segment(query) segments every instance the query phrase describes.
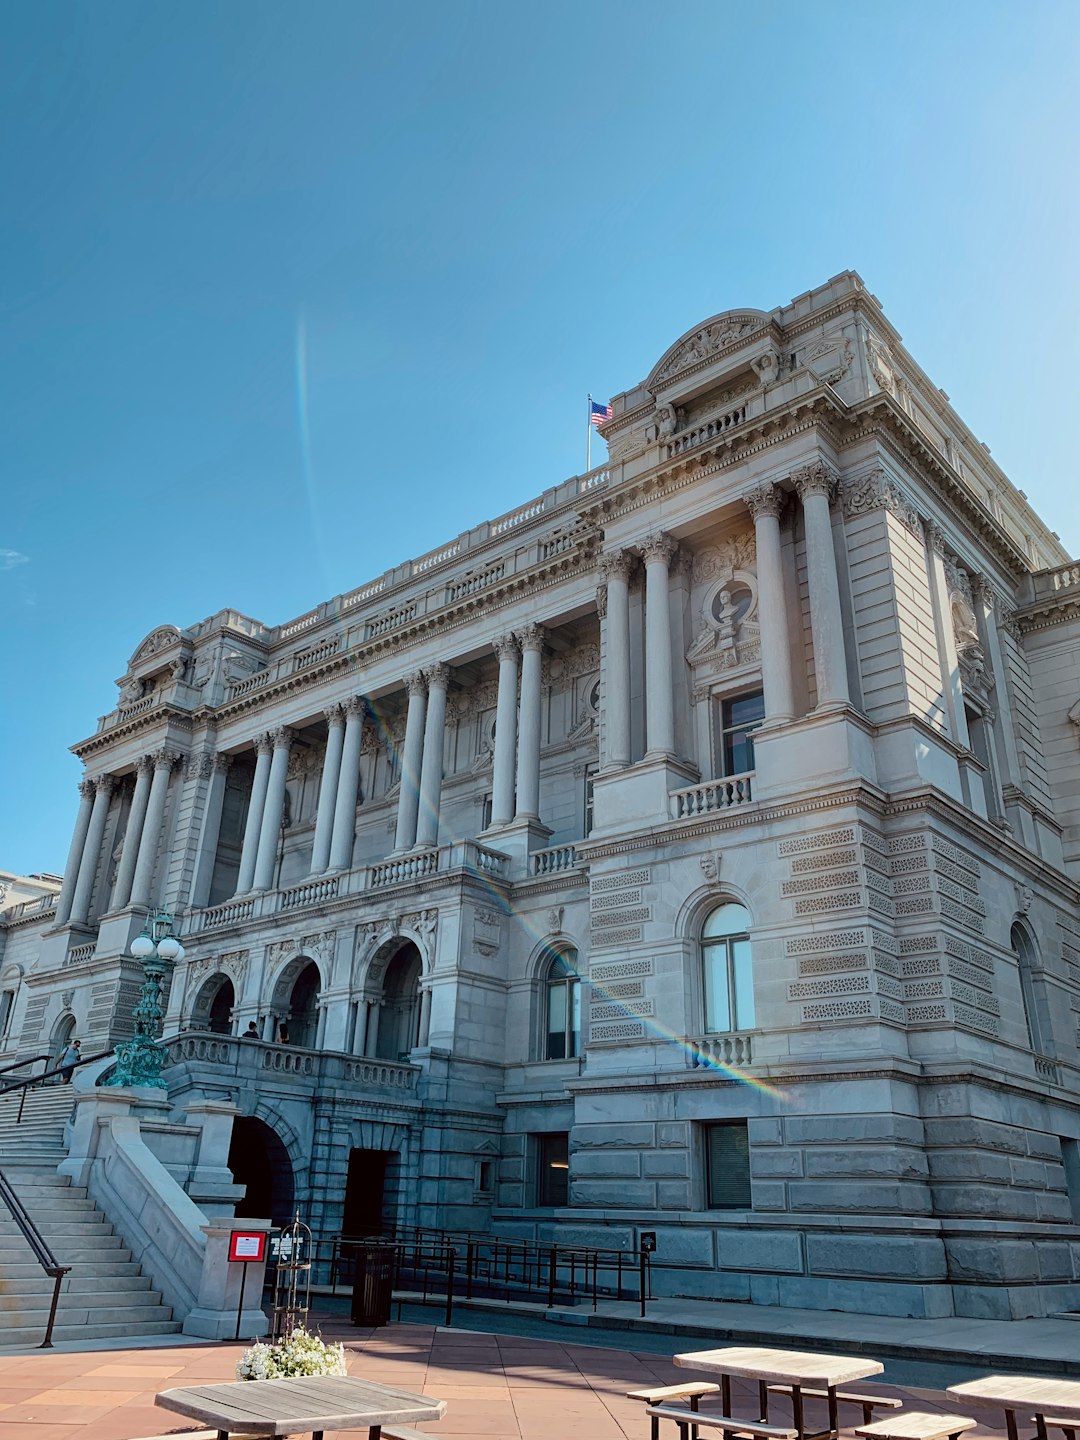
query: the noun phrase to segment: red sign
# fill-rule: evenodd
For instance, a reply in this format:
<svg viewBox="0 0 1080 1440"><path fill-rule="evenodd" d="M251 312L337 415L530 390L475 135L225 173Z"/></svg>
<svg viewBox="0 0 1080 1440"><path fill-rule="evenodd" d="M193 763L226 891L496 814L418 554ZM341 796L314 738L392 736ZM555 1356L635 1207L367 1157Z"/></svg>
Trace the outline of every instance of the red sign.
<svg viewBox="0 0 1080 1440"><path fill-rule="evenodd" d="M232 1231L230 1238L228 1261L233 1262L251 1263L264 1261L266 1246L266 1232Z"/></svg>

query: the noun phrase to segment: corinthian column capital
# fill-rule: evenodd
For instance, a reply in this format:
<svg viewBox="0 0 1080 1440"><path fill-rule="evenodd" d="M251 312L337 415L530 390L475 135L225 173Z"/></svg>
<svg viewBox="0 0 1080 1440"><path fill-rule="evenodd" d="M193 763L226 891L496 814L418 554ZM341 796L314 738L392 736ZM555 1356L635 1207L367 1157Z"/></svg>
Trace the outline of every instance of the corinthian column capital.
<svg viewBox="0 0 1080 1440"><path fill-rule="evenodd" d="M254 742L254 746L257 756L262 757L271 755L273 748L273 740L271 734L263 733L256 737Z"/></svg>
<svg viewBox="0 0 1080 1440"><path fill-rule="evenodd" d="M944 530L934 521L928 519L923 522L927 540L934 552L944 558L946 551L946 538Z"/></svg>
<svg viewBox="0 0 1080 1440"><path fill-rule="evenodd" d="M363 718L366 714L366 703L363 696L350 696L344 703L342 708L346 719L353 718Z"/></svg>
<svg viewBox="0 0 1080 1440"><path fill-rule="evenodd" d="M831 500L837 488L838 478L833 470L823 462L819 461L794 471L791 478L801 499L804 503L809 495L824 495L826 499Z"/></svg>
<svg viewBox="0 0 1080 1440"><path fill-rule="evenodd" d="M333 703L324 710L324 717L327 721L328 727L340 726L344 724L344 713L341 705L337 703Z"/></svg>
<svg viewBox="0 0 1080 1440"><path fill-rule="evenodd" d="M641 542L640 549L646 564L661 563L668 566L678 547L678 543L669 533L660 531L648 536Z"/></svg>
<svg viewBox="0 0 1080 1440"><path fill-rule="evenodd" d="M434 687L445 689L449 685L450 675L450 666L442 661L432 666L426 668L423 673L427 681L429 691Z"/></svg>
<svg viewBox="0 0 1080 1440"><path fill-rule="evenodd" d="M427 684L424 672L416 671L404 677L404 685L409 697L426 696Z"/></svg>
<svg viewBox="0 0 1080 1440"><path fill-rule="evenodd" d="M540 651L543 646L545 635L543 628L539 624L529 623L516 633L523 653L530 651Z"/></svg>
<svg viewBox="0 0 1080 1440"><path fill-rule="evenodd" d="M150 773L154 767L154 756L150 754L145 754L137 758L135 766L137 775L145 775Z"/></svg>
<svg viewBox="0 0 1080 1440"><path fill-rule="evenodd" d="M496 639L493 643L493 649L499 661L510 660L517 661L519 652L518 641L512 633Z"/></svg>
<svg viewBox="0 0 1080 1440"><path fill-rule="evenodd" d="M79 782L78 788L80 796L84 799L93 799L96 792L96 782L92 779L88 777Z"/></svg>
<svg viewBox="0 0 1080 1440"><path fill-rule="evenodd" d="M605 580L610 582L613 578L628 583L634 567L634 559L627 551L617 548L602 554L599 560L599 569Z"/></svg>
<svg viewBox="0 0 1080 1440"><path fill-rule="evenodd" d="M103 774L94 778L93 782L96 794L104 794L107 798L112 792L116 783L116 777L110 774Z"/></svg>
<svg viewBox="0 0 1080 1440"><path fill-rule="evenodd" d="M742 498L755 522L762 517L778 518L782 509L784 501L784 494L775 484L769 483L745 493Z"/></svg>

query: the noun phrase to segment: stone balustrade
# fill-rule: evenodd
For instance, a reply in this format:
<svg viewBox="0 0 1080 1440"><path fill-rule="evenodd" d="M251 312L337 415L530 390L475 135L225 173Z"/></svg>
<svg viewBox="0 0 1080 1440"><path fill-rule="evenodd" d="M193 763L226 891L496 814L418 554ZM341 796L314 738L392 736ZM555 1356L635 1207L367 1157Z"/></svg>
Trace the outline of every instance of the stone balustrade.
<svg viewBox="0 0 1080 1440"><path fill-rule="evenodd" d="M676 791L671 792L672 818L679 820L698 816L748 803L752 800L752 771L744 774L711 781Z"/></svg>
<svg viewBox="0 0 1080 1440"><path fill-rule="evenodd" d="M494 564L474 573L470 573L458 580L448 583L446 593L447 603L455 603L486 588L504 578L506 571L506 564L504 560L499 560Z"/></svg>
<svg viewBox="0 0 1080 1440"><path fill-rule="evenodd" d="M278 908L282 910L294 909L322 902L336 897L339 889L339 878L336 874L316 878L280 892Z"/></svg>
<svg viewBox="0 0 1080 1440"><path fill-rule="evenodd" d="M122 720L129 720L150 711L156 707L160 699L160 692L156 691L151 694L140 699L130 704L118 706L116 714Z"/></svg>
<svg viewBox="0 0 1080 1440"><path fill-rule="evenodd" d="M205 909L190 926L189 930L217 928L221 926L238 923L253 917L255 913L256 897L250 896L231 901L225 904Z"/></svg>
<svg viewBox="0 0 1080 1440"><path fill-rule="evenodd" d="M323 617L323 611L321 606L288 623L279 630L278 639L284 640L301 633L318 624Z"/></svg>
<svg viewBox="0 0 1080 1440"><path fill-rule="evenodd" d="M335 635L329 637L318 644L306 650L298 652L294 658L294 673L307 669L333 657L339 649L339 637Z"/></svg>
<svg viewBox="0 0 1080 1440"><path fill-rule="evenodd" d="M1034 1067L1036 1075L1042 1079L1056 1085L1061 1084L1061 1078L1059 1068L1056 1062L1044 1056L1034 1055Z"/></svg>
<svg viewBox="0 0 1080 1440"><path fill-rule="evenodd" d="M534 851L530 858L530 871L533 876L543 876L575 869L579 863L576 847L571 843Z"/></svg>
<svg viewBox="0 0 1080 1440"><path fill-rule="evenodd" d="M745 404L724 414L714 417L704 424L673 436L667 443L666 449L668 458L692 449L717 437L745 421L747 417L747 407Z"/></svg>
<svg viewBox="0 0 1080 1440"><path fill-rule="evenodd" d="M536 517L542 513L544 508L544 497L491 523L490 528L490 536L494 538Z"/></svg>
<svg viewBox="0 0 1080 1440"><path fill-rule="evenodd" d="M198 1031L185 1031L165 1042L165 1078L171 1089L183 1088L182 1066L190 1071L211 1070L218 1079L224 1073L256 1083L280 1076L318 1092L335 1085L414 1094L419 1070L408 1063L351 1056L341 1051L326 1051Z"/></svg>
<svg viewBox="0 0 1080 1440"><path fill-rule="evenodd" d="M429 849L386 860L369 868L370 885L373 889L406 882L412 882L434 874L439 870L439 849Z"/></svg>
<svg viewBox="0 0 1080 1440"><path fill-rule="evenodd" d="M709 1035L702 1037L687 1038L684 1042L694 1067L707 1067L711 1065L745 1067L752 1065L752 1032L733 1032L726 1034Z"/></svg>
<svg viewBox="0 0 1080 1440"><path fill-rule="evenodd" d="M591 470L585 474L577 478L579 493L585 493L606 486L610 478L609 468L605 465Z"/></svg>
<svg viewBox="0 0 1080 1440"><path fill-rule="evenodd" d="M72 947L67 953L64 964L68 966L80 965L92 959L96 950L96 942L92 941Z"/></svg>
<svg viewBox="0 0 1080 1440"><path fill-rule="evenodd" d="M266 668L228 686L228 699L233 700L258 690L267 684L273 672Z"/></svg>
<svg viewBox="0 0 1080 1440"><path fill-rule="evenodd" d="M461 545L458 540L451 544L436 551L432 552L418 560L412 562L412 574L421 574L456 557L460 553Z"/></svg>
<svg viewBox="0 0 1080 1440"><path fill-rule="evenodd" d="M9 926L41 918L56 910L58 897L57 893L51 893L18 903L0 912L0 925Z"/></svg>

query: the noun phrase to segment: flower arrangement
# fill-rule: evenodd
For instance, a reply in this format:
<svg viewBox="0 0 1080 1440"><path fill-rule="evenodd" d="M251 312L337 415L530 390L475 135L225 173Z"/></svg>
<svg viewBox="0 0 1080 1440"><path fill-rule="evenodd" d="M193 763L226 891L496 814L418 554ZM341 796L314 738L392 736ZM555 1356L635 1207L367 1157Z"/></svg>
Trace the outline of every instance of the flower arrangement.
<svg viewBox="0 0 1080 1440"><path fill-rule="evenodd" d="M236 1377L241 1380L259 1380L319 1375L343 1375L347 1374L344 1348L342 1344L328 1345L318 1336L298 1327L289 1337L269 1344L260 1341L244 1352L236 1367Z"/></svg>

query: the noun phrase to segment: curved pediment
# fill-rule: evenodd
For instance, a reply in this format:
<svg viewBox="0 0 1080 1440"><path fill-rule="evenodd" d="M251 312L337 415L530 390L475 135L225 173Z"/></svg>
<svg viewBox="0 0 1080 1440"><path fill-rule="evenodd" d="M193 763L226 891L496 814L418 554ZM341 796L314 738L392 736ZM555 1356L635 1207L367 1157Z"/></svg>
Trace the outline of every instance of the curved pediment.
<svg viewBox="0 0 1080 1440"><path fill-rule="evenodd" d="M645 388L653 393L668 384L682 373L699 365L726 348L767 327L771 317L765 312L754 310L724 312L687 332L666 351L645 382Z"/></svg>
<svg viewBox="0 0 1080 1440"><path fill-rule="evenodd" d="M182 638L180 630L175 626L168 625L160 627L151 632L139 645L130 660L129 667L133 667L142 661L178 643Z"/></svg>

